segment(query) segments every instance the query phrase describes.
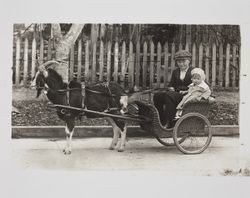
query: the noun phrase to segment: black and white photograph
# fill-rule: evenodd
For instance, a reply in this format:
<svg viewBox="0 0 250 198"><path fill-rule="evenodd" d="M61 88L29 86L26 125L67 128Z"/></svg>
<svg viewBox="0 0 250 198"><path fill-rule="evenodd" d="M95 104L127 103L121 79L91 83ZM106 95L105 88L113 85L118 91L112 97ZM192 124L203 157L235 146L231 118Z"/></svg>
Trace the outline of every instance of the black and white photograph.
<svg viewBox="0 0 250 198"><path fill-rule="evenodd" d="M174 172L178 174L205 175L249 175L249 169L239 171L238 149L239 139L239 84L241 39L239 25L196 25L162 24L44 24L32 23L30 24L13 24L13 41L12 140L17 147L14 156L24 169L40 168L45 169L91 170L162 170ZM211 158L215 158L217 163L211 163ZM230 158L225 156L230 152ZM193 168L199 162L200 166Z"/></svg>
<svg viewBox="0 0 250 198"><path fill-rule="evenodd" d="M8 197L47 197L47 185L51 191L51 196L69 196L71 191L65 186L77 186L89 193L85 197L109 196L108 192L126 197L135 192L134 196L139 196L138 191L145 184L144 193L155 197L162 196L159 190L164 188L164 180L175 190L186 184L187 193L183 192L189 198L192 189L187 186L197 186L199 192L205 191L208 179L218 189L221 184L226 184L221 191L228 186L227 194L233 190L232 186L249 179L250 173L250 136L247 129L248 82L248 65L250 21L246 19L246 7L220 4L217 9L209 11L201 5L188 12L180 1L174 11L166 13L154 11L146 17L146 11L154 10L157 6L143 10L132 8L131 13L135 12L137 17L120 16L125 10L118 14L119 7L110 7L106 10L114 10L116 19L105 18L104 12L98 4L90 3L91 7L99 8L80 13L78 8L72 10L62 7L74 16L82 15L76 19L63 17L59 21L56 12L43 17L22 17L29 14L24 11L16 12L18 17L2 18L6 21L5 41L0 52L5 64L0 85L4 103L1 118L4 122L2 143L3 159L2 170L8 184L5 191L11 191ZM242 8L242 18L236 14L238 7ZM121 194L128 182L130 191ZM203 11L211 16L211 20L202 15ZM139 18L141 12L145 17L144 21ZM79 196L78 191L74 189L73 195ZM242 197L248 197L246 192L242 191ZM119 186L116 194L112 187ZM204 196L212 197L212 191ZM230 11L235 11L230 19ZM200 18L195 14L195 10L199 13ZM85 185L92 187L79 187ZM183 13L188 13L186 18Z"/></svg>

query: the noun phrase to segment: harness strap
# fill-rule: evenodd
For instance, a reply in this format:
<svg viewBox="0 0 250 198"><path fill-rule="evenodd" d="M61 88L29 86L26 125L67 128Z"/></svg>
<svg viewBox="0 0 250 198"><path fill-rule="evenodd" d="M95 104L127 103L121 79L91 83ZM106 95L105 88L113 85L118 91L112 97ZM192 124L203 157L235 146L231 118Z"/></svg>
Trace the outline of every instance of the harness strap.
<svg viewBox="0 0 250 198"><path fill-rule="evenodd" d="M112 107L114 108L108 108L102 112L106 113L109 113L114 111L118 111L121 110L117 107Z"/></svg>
<svg viewBox="0 0 250 198"><path fill-rule="evenodd" d="M84 89L87 91L93 93L104 95L108 97L118 97L114 94L111 94L109 87L108 89L110 93L109 94L102 92L94 90L87 88Z"/></svg>
<svg viewBox="0 0 250 198"><path fill-rule="evenodd" d="M110 107L110 102L115 100L114 98L118 96L114 94L112 94L112 93L109 86L109 82L105 82L98 84L101 85L105 87L108 91L108 93L103 92L99 91L93 90L90 88L86 88L85 86L85 91L93 93L102 95L110 98L109 100L108 98L107 105L107 109L103 111L103 112L107 113L119 110L119 108L117 107Z"/></svg>
<svg viewBox="0 0 250 198"><path fill-rule="evenodd" d="M97 94L103 95L107 97L110 97L112 101L113 101L116 96L117 98L117 95L113 94L112 93L109 86L109 85L108 81L107 83L102 83L103 86L108 89L108 93L101 92L99 91L93 90L89 88L84 87L85 91L86 91ZM69 84L67 84L67 88L66 89L62 89L54 90L45 86L43 87L38 87L47 90L45 91L51 90L55 92L66 92L67 107L68 105L70 108L70 93L68 93L72 90L82 90L82 88L69 88ZM119 110L119 108L118 107L114 107L110 108L110 102L108 102L107 105L107 109L102 112L107 113ZM82 104L82 108L84 109L87 109L83 100ZM83 114L85 114L84 112Z"/></svg>
<svg viewBox="0 0 250 198"><path fill-rule="evenodd" d="M70 106L70 96L69 91L66 92L67 96L67 105ZM67 84L67 89L69 89L69 86L68 88L69 84Z"/></svg>
<svg viewBox="0 0 250 198"><path fill-rule="evenodd" d="M67 92L73 90L83 90L80 88L68 88L66 89L61 89L55 90L53 91L60 92Z"/></svg>

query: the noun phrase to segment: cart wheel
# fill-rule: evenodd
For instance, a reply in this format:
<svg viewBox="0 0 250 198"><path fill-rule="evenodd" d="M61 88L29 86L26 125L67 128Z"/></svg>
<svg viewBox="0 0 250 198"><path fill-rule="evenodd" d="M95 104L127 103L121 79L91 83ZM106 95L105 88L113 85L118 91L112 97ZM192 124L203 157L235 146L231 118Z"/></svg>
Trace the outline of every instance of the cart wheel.
<svg viewBox="0 0 250 198"><path fill-rule="evenodd" d="M175 126L173 130L173 135L174 141L178 149L185 154L198 154L203 152L208 147L210 143L212 138L211 125L209 121L206 117L199 113L187 113L177 121ZM180 138L184 140L185 141L180 142L179 140Z"/></svg>

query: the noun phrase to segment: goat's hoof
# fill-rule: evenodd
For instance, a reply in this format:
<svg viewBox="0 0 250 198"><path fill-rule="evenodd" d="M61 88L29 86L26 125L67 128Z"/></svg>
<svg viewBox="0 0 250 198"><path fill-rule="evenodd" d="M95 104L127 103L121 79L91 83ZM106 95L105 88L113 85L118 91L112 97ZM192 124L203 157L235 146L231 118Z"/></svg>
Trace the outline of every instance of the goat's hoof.
<svg viewBox="0 0 250 198"><path fill-rule="evenodd" d="M71 154L71 151L69 150L65 150L64 148L63 152L66 156L67 155Z"/></svg>
<svg viewBox="0 0 250 198"><path fill-rule="evenodd" d="M114 150L114 147L110 146L109 149L110 150Z"/></svg>
<svg viewBox="0 0 250 198"><path fill-rule="evenodd" d="M118 149L118 152L124 152L124 149Z"/></svg>

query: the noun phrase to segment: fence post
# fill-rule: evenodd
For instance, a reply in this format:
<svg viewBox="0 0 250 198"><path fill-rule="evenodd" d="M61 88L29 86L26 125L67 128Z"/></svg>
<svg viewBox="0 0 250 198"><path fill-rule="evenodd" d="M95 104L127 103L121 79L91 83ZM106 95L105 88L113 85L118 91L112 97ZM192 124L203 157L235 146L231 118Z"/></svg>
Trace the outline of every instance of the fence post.
<svg viewBox="0 0 250 198"><path fill-rule="evenodd" d="M210 60L209 54L210 56L209 51L209 46L207 43L205 50L205 57L206 55L205 60L205 69L206 79L208 83L210 82L209 75L210 77L209 72L209 58Z"/></svg>
<svg viewBox="0 0 250 198"><path fill-rule="evenodd" d="M121 83L124 88L125 86L125 77L127 69L126 64L126 45L125 41L123 41L122 46L122 54L121 61L122 59L121 64L121 82L123 83Z"/></svg>
<svg viewBox="0 0 250 198"><path fill-rule="evenodd" d="M86 41L85 50L85 83L88 84L90 79L89 64L89 41Z"/></svg>
<svg viewBox="0 0 250 198"><path fill-rule="evenodd" d="M32 43L32 56L31 71L31 77L33 78L35 76L36 64L36 40L37 39L33 38Z"/></svg>
<svg viewBox="0 0 250 198"><path fill-rule="evenodd" d="M192 48L192 67L196 67L196 45L197 44L193 43Z"/></svg>
<svg viewBox="0 0 250 198"><path fill-rule="evenodd" d="M153 87L154 77L154 44L152 40L150 43L150 89L154 88Z"/></svg>
<svg viewBox="0 0 250 198"><path fill-rule="evenodd" d="M114 81L117 82L118 80L118 65L119 57L117 56L119 56L118 52L119 54L118 43L119 42L115 42L114 57L114 74L113 72Z"/></svg>
<svg viewBox="0 0 250 198"><path fill-rule="evenodd" d="M178 50L182 50L183 49L182 44L180 41L178 48Z"/></svg>
<svg viewBox="0 0 250 198"><path fill-rule="evenodd" d="M27 85L28 69L28 38L25 38L24 49L24 63L23 78L23 85L25 86Z"/></svg>
<svg viewBox="0 0 250 198"><path fill-rule="evenodd" d="M69 75L69 79L72 80L73 80L74 76L74 45L75 44L71 45L70 56L70 64Z"/></svg>
<svg viewBox="0 0 250 198"><path fill-rule="evenodd" d="M92 55L93 53L92 62L92 72L91 70L92 78L92 83L95 83L96 81L96 42L94 42L93 45L93 51Z"/></svg>
<svg viewBox="0 0 250 198"><path fill-rule="evenodd" d="M161 87L160 86L161 74L160 76L161 72L161 45L158 41L157 48L157 88Z"/></svg>
<svg viewBox="0 0 250 198"><path fill-rule="evenodd" d="M100 55L99 61L100 59L99 68L99 81L103 81L103 73L104 61L103 63L104 59L103 61L104 57L104 49L103 42L101 39L100 44L100 53L99 57Z"/></svg>
<svg viewBox="0 0 250 198"><path fill-rule="evenodd" d="M212 50L212 86L215 86L216 84L216 47L215 43L213 43Z"/></svg>
<svg viewBox="0 0 250 198"><path fill-rule="evenodd" d="M204 44L200 43L199 48L199 65L198 63L199 68L202 68L203 54L203 45Z"/></svg>
<svg viewBox="0 0 250 198"><path fill-rule="evenodd" d="M229 71L230 57L230 44L228 43L226 47L226 64L225 79L225 87L229 87Z"/></svg>
<svg viewBox="0 0 250 198"><path fill-rule="evenodd" d="M241 46L239 46L238 51L238 69L242 68L241 67ZM240 74L240 71L236 72L238 73L238 88L240 86L240 82L239 81L241 72Z"/></svg>
<svg viewBox="0 0 250 198"><path fill-rule="evenodd" d="M109 40L107 47L107 81L109 82L111 79L111 43Z"/></svg>
<svg viewBox="0 0 250 198"><path fill-rule="evenodd" d="M222 88L223 84L223 44L221 43L219 47L219 71L218 78L219 86L221 86Z"/></svg>
<svg viewBox="0 0 250 198"><path fill-rule="evenodd" d="M233 45L233 58L232 62L233 66L232 69L232 87L235 88L236 86L236 67L237 69L236 62L236 54L237 46L235 45Z"/></svg>
<svg viewBox="0 0 250 198"><path fill-rule="evenodd" d="M175 52L175 43L172 43L171 52L171 75L172 73L175 68L175 62L174 58Z"/></svg>
<svg viewBox="0 0 250 198"><path fill-rule="evenodd" d="M134 60L135 58L133 52L133 45L131 41L130 40L129 49L129 88L132 88L134 84Z"/></svg>
<svg viewBox="0 0 250 198"><path fill-rule="evenodd" d="M169 80L168 75L169 75L168 72L169 74L168 69L168 58L169 54L168 49L168 43L166 42L164 46L164 87L167 87L168 83L168 78Z"/></svg>
<svg viewBox="0 0 250 198"><path fill-rule="evenodd" d="M82 41L80 38L78 41L78 54L77 58L78 56L77 60L78 62L77 73L77 81L80 82L81 82L81 74L82 60Z"/></svg>
<svg viewBox="0 0 250 198"><path fill-rule="evenodd" d="M140 45L139 40L136 44L136 55L135 60L136 58L135 69L135 73L136 75L135 80L135 84L138 88L139 87L140 79Z"/></svg>
<svg viewBox="0 0 250 198"><path fill-rule="evenodd" d="M40 38L40 50L39 59L39 63L40 65L43 64L44 60L44 41L42 35Z"/></svg>
<svg viewBox="0 0 250 198"><path fill-rule="evenodd" d="M185 50L190 51L189 43L186 43L185 48Z"/></svg>
<svg viewBox="0 0 250 198"><path fill-rule="evenodd" d="M147 75L147 42L144 42L143 49L143 64L142 68L143 72L142 71L143 75L143 88L146 88L146 83L147 77L146 79Z"/></svg>
<svg viewBox="0 0 250 198"><path fill-rule="evenodd" d="M51 47L52 45L51 52L51 58L54 59L55 59L55 39L53 38L51 42Z"/></svg>
<svg viewBox="0 0 250 198"><path fill-rule="evenodd" d="M15 74L15 84L18 85L19 85L20 81L20 58L21 44L20 46L21 42L20 37L18 37L16 43L16 59Z"/></svg>
<svg viewBox="0 0 250 198"><path fill-rule="evenodd" d="M47 57L47 61L51 60L52 58L52 48L51 50L52 46L51 47L52 44L51 39L49 39L48 42L48 46Z"/></svg>

